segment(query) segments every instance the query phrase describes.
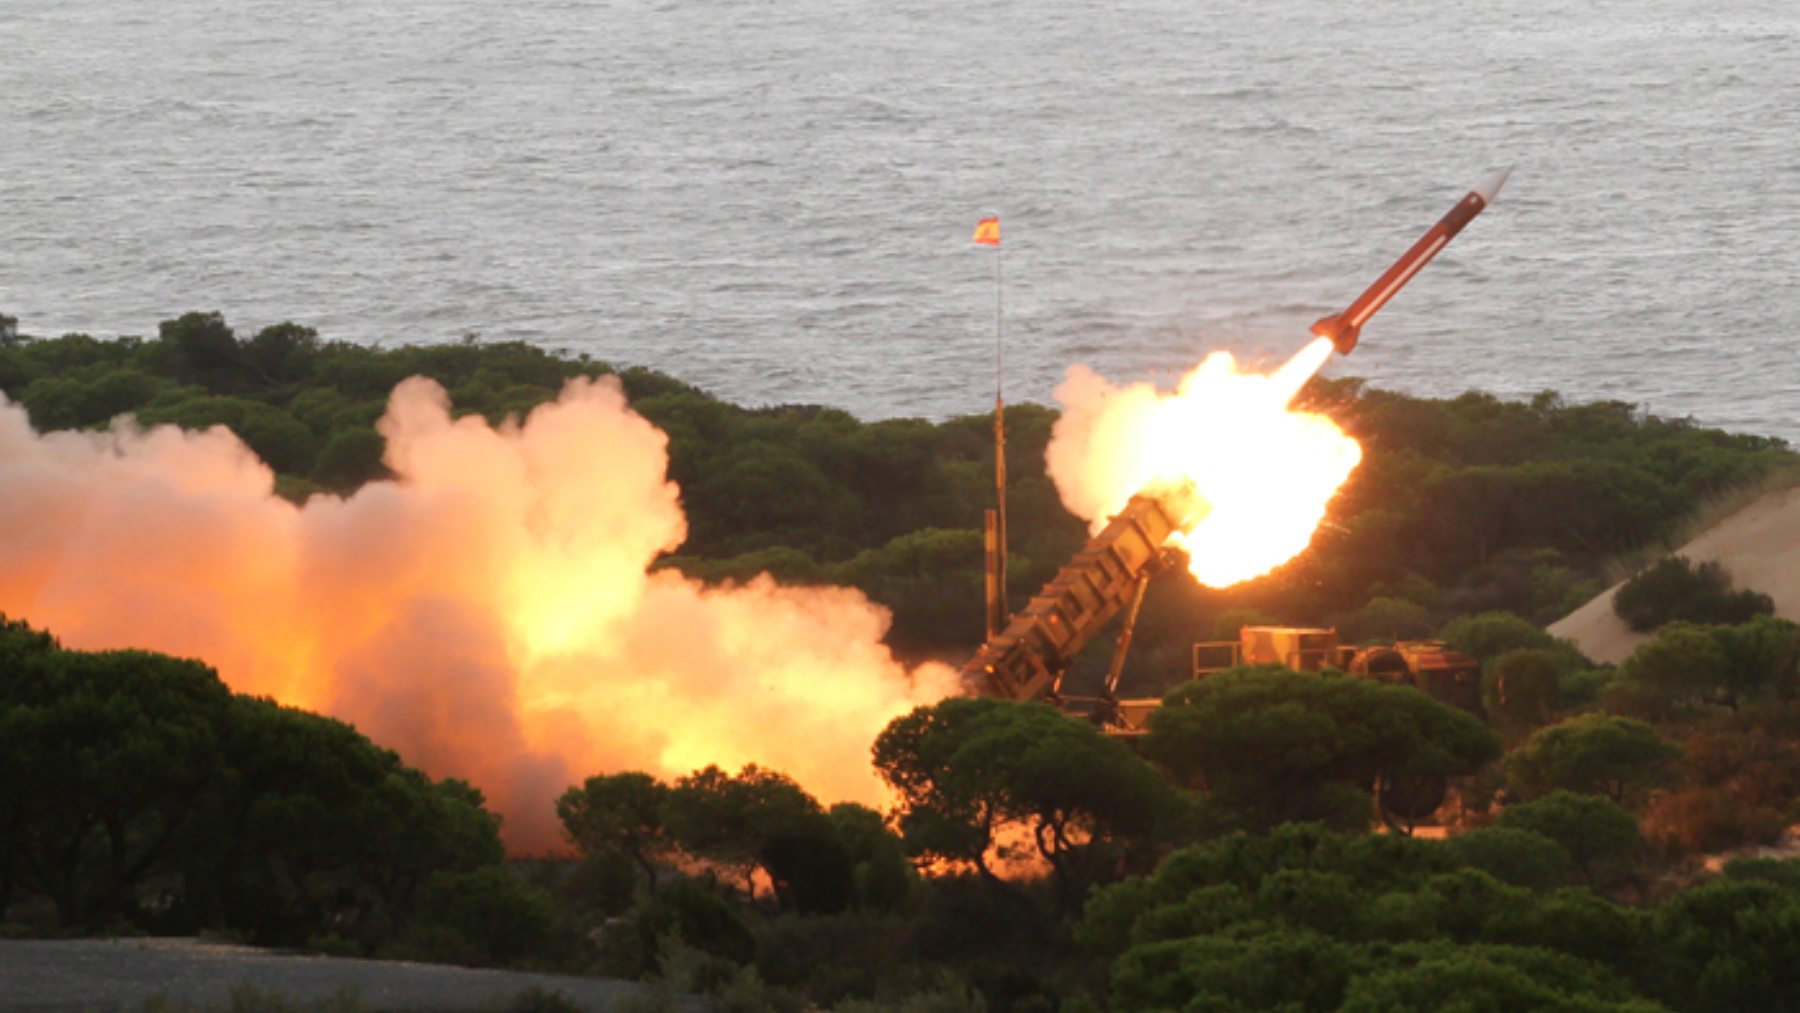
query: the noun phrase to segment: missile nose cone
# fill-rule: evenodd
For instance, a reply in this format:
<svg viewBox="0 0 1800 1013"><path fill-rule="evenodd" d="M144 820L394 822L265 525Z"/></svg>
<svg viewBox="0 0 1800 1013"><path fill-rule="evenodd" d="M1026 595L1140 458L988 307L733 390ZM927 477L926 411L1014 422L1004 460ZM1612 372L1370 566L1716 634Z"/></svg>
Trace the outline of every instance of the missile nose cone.
<svg viewBox="0 0 1800 1013"><path fill-rule="evenodd" d="M1508 166L1490 175L1474 188L1474 192L1482 197L1484 205L1492 204L1496 196L1509 177L1513 167Z"/></svg>

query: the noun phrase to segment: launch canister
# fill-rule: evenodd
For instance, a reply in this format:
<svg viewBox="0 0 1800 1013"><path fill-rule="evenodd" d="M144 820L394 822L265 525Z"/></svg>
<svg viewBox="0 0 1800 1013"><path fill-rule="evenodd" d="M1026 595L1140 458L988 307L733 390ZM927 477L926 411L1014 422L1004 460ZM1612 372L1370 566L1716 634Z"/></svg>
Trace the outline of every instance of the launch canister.
<svg viewBox="0 0 1800 1013"><path fill-rule="evenodd" d="M1340 354L1348 355L1357 344L1361 326L1384 305L1429 261L1477 215L1491 203L1512 171L1508 168L1494 173L1467 194L1435 224L1373 284L1341 313L1322 318L1311 327L1312 334L1328 338Z"/></svg>

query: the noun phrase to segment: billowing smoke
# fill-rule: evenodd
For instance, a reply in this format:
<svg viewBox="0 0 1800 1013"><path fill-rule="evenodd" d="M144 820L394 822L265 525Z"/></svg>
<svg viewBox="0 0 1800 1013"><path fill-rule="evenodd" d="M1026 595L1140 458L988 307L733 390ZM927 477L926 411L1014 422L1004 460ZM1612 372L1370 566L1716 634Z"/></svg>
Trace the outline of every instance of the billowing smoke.
<svg viewBox="0 0 1800 1013"><path fill-rule="evenodd" d="M686 537L678 490L666 477L666 436L629 409L616 381L571 381L558 401L497 429L476 416L453 420L440 386L416 377L399 385L380 424L395 480L369 484L347 499L317 495L300 507L274 496L272 472L228 430L142 429L123 418L105 432L34 433L23 410L0 397L0 611L50 630L73 648L137 647L204 659L235 689L339 716L432 774L472 780L504 816L508 844L517 852L558 846L552 800L565 786L593 773L636 768L671 777L713 762L731 769L751 761L787 772L824 799L885 800L868 748L889 719L954 690L954 674L939 665L906 672L881 643L888 615L854 590L785 588L764 577L743 586L707 587L649 564Z"/></svg>
<svg viewBox="0 0 1800 1013"><path fill-rule="evenodd" d="M1266 374L1240 368L1229 353L1215 352L1187 374L1173 392L1161 392L1145 382L1117 388L1082 365L1072 366L1054 395L1064 408L1046 452L1047 469L1068 509L1100 529L1135 493L1189 482L1208 509L1198 525L1170 540L1188 550L1191 572L1203 583L1219 588L1264 574L1304 550L1325 513L1327 503L1361 460L1361 447L1326 416L1290 408L1294 396L1333 351L1330 342L1319 338L1275 371Z"/></svg>

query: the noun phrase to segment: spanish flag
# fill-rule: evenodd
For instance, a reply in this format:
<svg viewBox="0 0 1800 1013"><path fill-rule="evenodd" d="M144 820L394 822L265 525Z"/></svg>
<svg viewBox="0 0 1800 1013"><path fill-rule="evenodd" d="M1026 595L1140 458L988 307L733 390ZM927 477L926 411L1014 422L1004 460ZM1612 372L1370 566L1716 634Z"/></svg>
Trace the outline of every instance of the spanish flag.
<svg viewBox="0 0 1800 1013"><path fill-rule="evenodd" d="M982 219L976 226L973 237L973 242L978 244L999 246L1001 242L999 221L997 217Z"/></svg>

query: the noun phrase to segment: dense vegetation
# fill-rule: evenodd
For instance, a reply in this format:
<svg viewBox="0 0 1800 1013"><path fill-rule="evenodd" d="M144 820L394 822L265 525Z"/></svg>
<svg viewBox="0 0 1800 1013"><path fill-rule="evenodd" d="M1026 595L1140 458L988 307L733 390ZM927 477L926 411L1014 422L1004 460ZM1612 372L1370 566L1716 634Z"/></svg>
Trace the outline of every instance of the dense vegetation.
<svg viewBox="0 0 1800 1013"><path fill-rule="evenodd" d="M1089 947L1112 957L1112 1005L1117 1009L1457 1010L1658 1010L1791 1009L1800 992L1790 968L1800 952L1800 896L1794 863L1739 862L1722 879L1683 891L1649 907L1621 907L1584 886L1567 886L1572 842L1556 839L1531 825L1564 823L1590 831L1597 820L1585 812L1539 821L1533 809L1579 802L1583 796L1564 795L1514 807L1500 823L1444 842L1385 836L1340 837L1314 827L1290 825L1262 838L1237 833L1176 852L1150 878L1127 880L1094 896L1079 930ZM1636 844L1628 817L1588 861L1619 858ZM1604 813L1608 803L1590 799L1582 808Z"/></svg>
<svg viewBox="0 0 1800 1013"><path fill-rule="evenodd" d="M0 619L0 908L36 898L65 929L133 929L181 933L221 928L262 943L332 946L345 938L379 939L397 954L470 923L456 905L481 903L500 911L534 902L497 874L503 855L496 818L484 810L480 793L458 780L435 782L341 722L228 691L212 670L197 662L137 651L87 652L65 650L49 635Z"/></svg>
<svg viewBox="0 0 1800 1013"><path fill-rule="evenodd" d="M1607 560L1665 542L1709 498L1793 463L1779 443L1646 416L1623 404L1412 399L1342 382L1315 382L1304 396L1362 439L1368 454L1309 551L1276 573L1225 593L1164 579L1145 608L1135 665L1142 685L1185 670L1188 643L1253 618L1338 625L1351 639L1438 636L1484 662L1480 718L1406 689L1342 676L1250 667L1171 687L1143 742L1131 747L1044 705L953 698L895 720L872 746L872 763L897 794L894 812L822 803L777 770L706 768L668 783L638 772L596 771L557 803L576 860L502 863L493 820L467 785L428 780L342 724L227 692L203 665L136 652L76 653L17 623L0 627L0 898L19 931L207 930L344 952L544 966L651 979L746 1009L1407 1009L1718 1010L1800 1008L1800 863L1742 859L1708 875L1708 854L1777 840L1800 814L1800 627L1776 617L1667 607L1693 597L1693 576L1648 570L1651 640L1619 667L1597 666L1541 627L1599 589ZM744 410L646 370L619 374L635 408L665 430L694 535L671 564L708 580L772 571L785 580L854 583L897 612L892 644L907 656L963 653L980 632L980 516L989 494L989 419L860 421L813 406ZM217 316L195 314L164 324L158 340L26 339L0 328L0 387L43 428L105 425L113 416L234 428L278 473L283 494L346 493L383 472L374 422L394 381L419 372L442 381L460 409L498 418L552 398L564 379L611 370L516 344L377 349L327 342L291 324L239 339ZM1053 413L1028 405L1008 409L1017 585L1026 594L1080 543L1082 526L1062 512L1040 464ZM1422 840L1378 803L1397 784L1448 779L1447 840Z"/></svg>
<svg viewBox="0 0 1800 1013"><path fill-rule="evenodd" d="M1476 996L1485 1009L1779 1009L1800 1002L1800 862L1740 861L1690 886L1696 853L1777 833L1794 819L1800 767L1793 624L1766 618L1739 628L1672 625L1621 670L1601 673L1599 694L1665 714L1656 724L1581 703L1555 703L1499 763L1501 736L1476 719L1402 687L1273 667L1236 669L1171 691L1140 751L1043 705L954 698L894 721L874 745L873 762L900 799L889 816L850 803L826 807L777 771L705 769L668 783L634 771L594 774L557 803L577 860L501 863L495 822L468 786L428 780L340 723L227 692L203 665L140 652L76 653L15 622L0 628L0 905L40 929L219 933L341 952L536 966L633 977L716 994L732 1008L1094 1009L1447 1009ZM1441 815L1461 831L1445 841L1371 832L1372 794L1385 779L1451 776L1459 796ZM1706 683L1647 679L1641 659L1697 640L1763 639L1774 651L1736 650ZM1498 650L1513 619L1464 623L1463 635Z"/></svg>
<svg viewBox="0 0 1800 1013"><path fill-rule="evenodd" d="M1246 617L1336 625L1353 639L1426 635L1459 615L1502 609L1541 623L1562 615L1601 588L1603 563L1671 536L1708 498L1794 462L1778 440L1719 432L1641 413L1624 402L1566 405L1553 394L1514 404L1476 393L1435 401L1364 389L1358 380L1315 381L1301 397L1363 442L1366 454L1307 553L1268 577L1219 593L1171 578L1154 586L1140 625L1134 681L1160 693L1154 674L1184 669L1187 645L1216 625L1230 633ZM786 581L856 585L895 611L892 645L904 656L963 656L981 634L981 517L991 498L991 417L860 422L840 410L810 406L737 408L661 374L629 368L618 373L634 408L670 435L670 470L690 521L690 539L668 563L706 579L744 578L766 570ZM323 341L309 328L283 323L240 337L216 314L195 313L162 323L157 339L13 338L0 345L0 391L26 407L39 430L101 426L120 414L190 427L229 425L277 472L283 494L344 493L385 472L375 424L395 383L408 375L432 376L449 391L457 410L500 420L554 397L568 377L615 372L602 362L559 356L522 343L378 347ZM1012 595L1023 601L1079 546L1085 527L1063 510L1041 463L1055 413L1027 403L1007 408Z"/></svg>

